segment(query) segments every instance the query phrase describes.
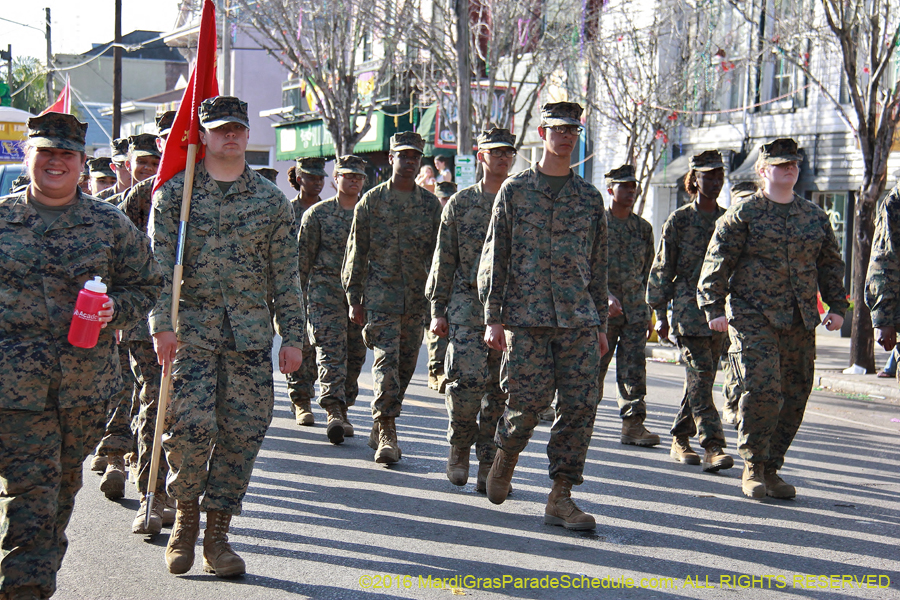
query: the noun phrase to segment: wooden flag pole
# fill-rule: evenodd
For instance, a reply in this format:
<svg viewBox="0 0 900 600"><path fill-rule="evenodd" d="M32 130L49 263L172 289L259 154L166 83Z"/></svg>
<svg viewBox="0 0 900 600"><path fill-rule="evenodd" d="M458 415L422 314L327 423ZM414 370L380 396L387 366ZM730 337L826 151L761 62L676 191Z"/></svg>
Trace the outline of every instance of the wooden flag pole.
<svg viewBox="0 0 900 600"><path fill-rule="evenodd" d="M178 314L183 272L183 257L186 233L190 210L198 144L188 144L183 193L178 232L177 247L172 282L172 292L171 311L172 331L177 335ZM158 403L153 446L147 488L147 509L145 517L145 529L148 529L153 506L161 452L161 440L164 430L171 378L172 363L163 366L163 372Z"/></svg>

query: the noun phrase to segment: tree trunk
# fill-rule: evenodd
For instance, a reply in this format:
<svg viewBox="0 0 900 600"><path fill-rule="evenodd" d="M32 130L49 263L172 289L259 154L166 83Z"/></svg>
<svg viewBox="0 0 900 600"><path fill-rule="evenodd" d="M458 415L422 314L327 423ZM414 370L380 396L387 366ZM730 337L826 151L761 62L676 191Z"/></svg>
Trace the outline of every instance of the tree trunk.
<svg viewBox="0 0 900 600"><path fill-rule="evenodd" d="M850 354L850 366L857 365L864 367L868 373L876 373L874 357L874 341L873 328L869 311L865 304L864 298L867 270L871 252L874 229L874 217L877 200L883 190L884 184L878 185L876 176L869 185L864 185L855 209L853 245L851 299L853 303Z"/></svg>

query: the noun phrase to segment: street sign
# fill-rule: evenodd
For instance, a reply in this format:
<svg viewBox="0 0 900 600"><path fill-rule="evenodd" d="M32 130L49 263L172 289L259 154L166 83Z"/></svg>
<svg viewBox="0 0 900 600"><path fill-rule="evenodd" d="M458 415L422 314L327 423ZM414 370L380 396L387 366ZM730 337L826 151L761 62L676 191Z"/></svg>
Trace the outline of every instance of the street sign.
<svg viewBox="0 0 900 600"><path fill-rule="evenodd" d="M477 164L475 155L467 154L455 156L455 181L459 190L476 184L476 172Z"/></svg>

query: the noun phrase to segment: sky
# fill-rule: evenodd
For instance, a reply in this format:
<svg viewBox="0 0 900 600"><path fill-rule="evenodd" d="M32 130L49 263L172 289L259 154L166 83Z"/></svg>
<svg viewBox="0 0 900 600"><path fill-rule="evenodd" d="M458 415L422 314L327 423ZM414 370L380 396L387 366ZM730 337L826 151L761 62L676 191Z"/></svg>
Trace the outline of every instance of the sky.
<svg viewBox="0 0 900 600"><path fill-rule="evenodd" d="M105 44L114 38L114 0L38 0L33 4L27 0L4 0L0 18L9 20L0 20L0 48L6 50L7 45L12 44L13 56L35 56L43 62L46 58L45 19L45 7L51 8L51 44L53 54L71 53L76 54L90 50L94 44ZM176 22L179 0L122 0L122 35L137 29L166 32L172 30ZM41 31L8 22L13 21L36 28Z"/></svg>

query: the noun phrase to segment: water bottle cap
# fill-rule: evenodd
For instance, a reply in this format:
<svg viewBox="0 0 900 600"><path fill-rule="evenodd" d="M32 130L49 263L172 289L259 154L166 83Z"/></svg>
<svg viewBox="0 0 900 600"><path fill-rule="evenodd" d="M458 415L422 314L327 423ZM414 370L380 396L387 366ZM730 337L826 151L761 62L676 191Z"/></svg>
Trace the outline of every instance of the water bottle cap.
<svg viewBox="0 0 900 600"><path fill-rule="evenodd" d="M85 283L84 288L85 289L92 292L104 294L107 292L107 288L106 284L102 282L100 276L95 276L93 280L90 280Z"/></svg>

